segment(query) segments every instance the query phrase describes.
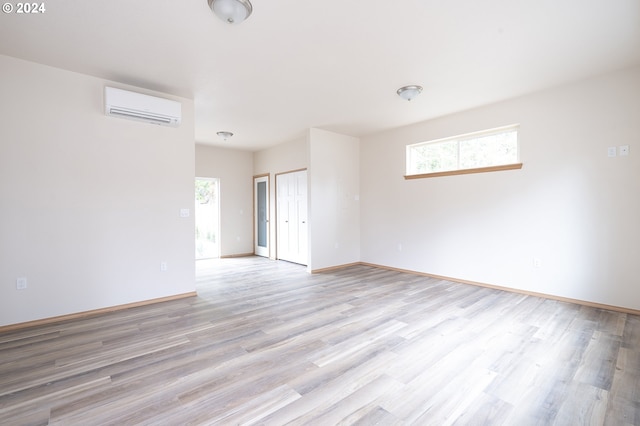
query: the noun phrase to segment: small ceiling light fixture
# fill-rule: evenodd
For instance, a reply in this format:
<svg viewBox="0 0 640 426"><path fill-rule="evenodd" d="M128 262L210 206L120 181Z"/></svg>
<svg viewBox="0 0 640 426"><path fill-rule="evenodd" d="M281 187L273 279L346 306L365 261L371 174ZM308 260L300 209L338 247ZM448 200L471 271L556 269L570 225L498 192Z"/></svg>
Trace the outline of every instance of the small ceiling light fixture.
<svg viewBox="0 0 640 426"><path fill-rule="evenodd" d="M208 0L209 7L222 20L230 24L239 24L249 17L252 12L252 3L248 0Z"/></svg>
<svg viewBox="0 0 640 426"><path fill-rule="evenodd" d="M402 98L408 101L410 101L416 97L421 93L423 89L422 86L416 85L409 85L400 88L397 90L397 94Z"/></svg>
<svg viewBox="0 0 640 426"><path fill-rule="evenodd" d="M217 135L225 141L233 136L233 133L228 131L220 131L216 133L218 134Z"/></svg>

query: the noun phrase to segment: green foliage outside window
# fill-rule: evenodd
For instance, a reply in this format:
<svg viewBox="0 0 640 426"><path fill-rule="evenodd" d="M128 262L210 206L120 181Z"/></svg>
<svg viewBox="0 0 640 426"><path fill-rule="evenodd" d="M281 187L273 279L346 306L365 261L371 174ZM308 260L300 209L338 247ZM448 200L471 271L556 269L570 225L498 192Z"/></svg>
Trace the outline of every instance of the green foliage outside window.
<svg viewBox="0 0 640 426"><path fill-rule="evenodd" d="M518 163L519 159L517 134L518 130L516 126L511 126L507 128L503 128L434 141L421 143L407 146L407 175L424 174L457 170L479 168Z"/></svg>

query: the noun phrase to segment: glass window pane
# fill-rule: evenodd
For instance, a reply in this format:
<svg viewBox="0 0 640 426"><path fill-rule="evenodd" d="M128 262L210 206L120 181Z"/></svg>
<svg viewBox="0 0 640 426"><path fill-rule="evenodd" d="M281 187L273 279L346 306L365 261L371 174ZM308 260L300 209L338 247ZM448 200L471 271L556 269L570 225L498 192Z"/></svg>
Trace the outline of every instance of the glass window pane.
<svg viewBox="0 0 640 426"><path fill-rule="evenodd" d="M457 155L458 157L457 140L443 142L418 145L411 148L411 159L413 167L411 167L412 172L418 174L454 170L457 168Z"/></svg>
<svg viewBox="0 0 640 426"><path fill-rule="evenodd" d="M263 247L267 247L267 228L268 228L266 220L267 215L266 208L267 195L266 190L267 182L258 182L257 185L258 194L257 195L258 225L258 246Z"/></svg>
<svg viewBox="0 0 640 426"><path fill-rule="evenodd" d="M407 174L424 174L438 172L478 168L519 163L517 133L517 127L509 127L486 132L480 132L433 142L411 145L407 146Z"/></svg>

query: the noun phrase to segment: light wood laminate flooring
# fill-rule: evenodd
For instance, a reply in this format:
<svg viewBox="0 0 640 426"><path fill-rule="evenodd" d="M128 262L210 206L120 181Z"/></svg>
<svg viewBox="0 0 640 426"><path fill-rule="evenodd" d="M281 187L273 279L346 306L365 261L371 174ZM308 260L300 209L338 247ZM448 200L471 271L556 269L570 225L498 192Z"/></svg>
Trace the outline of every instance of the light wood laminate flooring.
<svg viewBox="0 0 640 426"><path fill-rule="evenodd" d="M311 276L299 265L253 257L200 262L196 297L0 334L0 425L123 425L134 424L157 425L216 424L314 425L640 425L640 317L610 311L365 266L355 266Z"/></svg>

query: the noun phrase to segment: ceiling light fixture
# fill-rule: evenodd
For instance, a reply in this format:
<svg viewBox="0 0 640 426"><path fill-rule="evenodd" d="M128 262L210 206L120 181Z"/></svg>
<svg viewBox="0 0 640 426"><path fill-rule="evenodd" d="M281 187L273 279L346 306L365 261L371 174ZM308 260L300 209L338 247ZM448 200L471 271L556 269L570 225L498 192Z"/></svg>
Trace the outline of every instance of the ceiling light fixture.
<svg viewBox="0 0 640 426"><path fill-rule="evenodd" d="M422 86L416 85L409 85L400 88L397 90L397 94L402 98L408 101L410 101L416 97L421 93L423 89Z"/></svg>
<svg viewBox="0 0 640 426"><path fill-rule="evenodd" d="M233 133L228 131L220 131L216 133L218 134L217 135L225 141L233 136Z"/></svg>
<svg viewBox="0 0 640 426"><path fill-rule="evenodd" d="M249 17L252 12L252 5L249 0L208 0L209 7L222 20L230 24L239 24Z"/></svg>

